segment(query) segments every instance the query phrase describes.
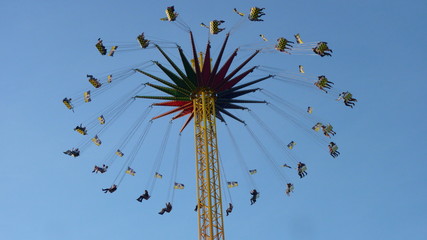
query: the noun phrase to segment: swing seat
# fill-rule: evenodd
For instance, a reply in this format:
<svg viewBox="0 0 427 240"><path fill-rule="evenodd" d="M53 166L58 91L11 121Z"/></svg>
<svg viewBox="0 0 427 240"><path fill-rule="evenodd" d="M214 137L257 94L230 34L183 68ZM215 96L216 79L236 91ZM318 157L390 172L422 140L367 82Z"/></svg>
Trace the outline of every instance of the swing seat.
<svg viewBox="0 0 427 240"><path fill-rule="evenodd" d="M167 9L165 11L167 17L166 20L171 21L175 21L178 15L178 13L174 12L174 6L170 6L172 7L167 7ZM161 19L161 20L165 20L163 19L165 18Z"/></svg>
<svg viewBox="0 0 427 240"><path fill-rule="evenodd" d="M85 129L81 128L77 128L74 130L83 135L87 135L87 131Z"/></svg>
<svg viewBox="0 0 427 240"><path fill-rule="evenodd" d="M318 123L311 128L316 131L316 132L320 130L322 126L322 123L318 122L320 123Z"/></svg>
<svg viewBox="0 0 427 240"><path fill-rule="evenodd" d="M96 79L94 78L90 78L89 81L95 88L97 88L101 87L102 84Z"/></svg>
<svg viewBox="0 0 427 240"><path fill-rule="evenodd" d="M252 175L257 173L257 170L255 169L251 169L253 170L249 170L249 173Z"/></svg>
<svg viewBox="0 0 427 240"><path fill-rule="evenodd" d="M176 183L175 181L174 185L174 189L184 189L184 184L180 183Z"/></svg>
<svg viewBox="0 0 427 240"><path fill-rule="evenodd" d="M96 45L96 47L101 54L102 55L106 55L106 49L104 45L103 46L102 42L98 42Z"/></svg>
<svg viewBox="0 0 427 240"><path fill-rule="evenodd" d="M118 149L115 153L117 156L122 157L125 155L119 150Z"/></svg>
<svg viewBox="0 0 427 240"><path fill-rule="evenodd" d="M262 13L260 8L256 7L252 7L250 10L250 12L248 18L251 21L263 21L260 18Z"/></svg>
<svg viewBox="0 0 427 240"><path fill-rule="evenodd" d="M90 140L95 143L95 145L99 146L103 143L102 142L98 137L99 136L96 136Z"/></svg>
<svg viewBox="0 0 427 240"><path fill-rule="evenodd" d="M112 46L112 47L108 55L109 56L113 56L118 47L119 46Z"/></svg>
<svg viewBox="0 0 427 240"><path fill-rule="evenodd" d="M98 117L98 122L99 120L100 124L105 124L105 120L103 116L104 115L102 115Z"/></svg>
<svg viewBox="0 0 427 240"><path fill-rule="evenodd" d="M297 43L299 44L303 44L303 42L301 38L299 33L294 35Z"/></svg>
<svg viewBox="0 0 427 240"><path fill-rule="evenodd" d="M87 102L91 102L91 98L90 91L86 91L88 92L84 92L83 96L84 94L84 100L87 104Z"/></svg>
<svg viewBox="0 0 427 240"><path fill-rule="evenodd" d="M71 110L73 109L73 105L72 107L70 100L66 99L64 99L63 102L66 107Z"/></svg>
<svg viewBox="0 0 427 240"><path fill-rule="evenodd" d="M132 168L128 167L128 169L124 172L127 174L131 174L129 175L135 176L136 173Z"/></svg>
<svg viewBox="0 0 427 240"><path fill-rule="evenodd" d="M210 22L210 27L209 25L210 33L213 34L217 34L225 29L218 28L220 27L218 26L224 21L222 21L215 20Z"/></svg>

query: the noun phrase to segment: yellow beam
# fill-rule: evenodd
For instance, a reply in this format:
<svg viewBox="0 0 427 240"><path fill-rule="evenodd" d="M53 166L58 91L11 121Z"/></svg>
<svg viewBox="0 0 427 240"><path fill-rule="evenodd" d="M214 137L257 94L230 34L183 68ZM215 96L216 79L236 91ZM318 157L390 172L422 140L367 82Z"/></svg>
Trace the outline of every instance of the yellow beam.
<svg viewBox="0 0 427 240"><path fill-rule="evenodd" d="M216 126L215 109L215 97L212 91L206 90L202 90L193 98L194 111L195 133L196 165L197 184L198 212L199 240L224 240L224 231L222 210L222 206L220 176L220 169L218 156Z"/></svg>

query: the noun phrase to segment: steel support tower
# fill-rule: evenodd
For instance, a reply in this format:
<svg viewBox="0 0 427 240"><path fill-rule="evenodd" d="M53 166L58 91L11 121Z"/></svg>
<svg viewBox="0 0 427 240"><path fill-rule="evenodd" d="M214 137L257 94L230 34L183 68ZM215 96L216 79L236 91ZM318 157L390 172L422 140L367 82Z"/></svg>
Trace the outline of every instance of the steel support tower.
<svg viewBox="0 0 427 240"><path fill-rule="evenodd" d="M199 240L224 240L224 230L221 191L220 166L218 155L215 109L215 96L213 91L207 90L200 90L193 99L194 115L195 151L197 187L198 211Z"/></svg>

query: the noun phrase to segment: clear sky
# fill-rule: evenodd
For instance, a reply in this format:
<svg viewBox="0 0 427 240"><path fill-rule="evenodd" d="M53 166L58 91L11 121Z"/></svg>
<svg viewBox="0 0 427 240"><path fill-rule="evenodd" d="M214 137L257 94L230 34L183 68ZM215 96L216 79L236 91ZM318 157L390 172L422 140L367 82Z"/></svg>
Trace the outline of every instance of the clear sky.
<svg viewBox="0 0 427 240"><path fill-rule="evenodd" d="M183 134L176 181L184 183L186 189L175 191L172 213L161 216L157 213L167 202L178 132L184 120L173 121L170 137L160 169L164 177L157 181L150 200L139 203L135 200L147 186L170 118L155 120L132 166L137 172L136 176L126 175L116 193L104 194L100 189L111 186L127 158L116 159L106 174L91 174L93 165L103 163L133 123L152 101L139 99L102 135L103 145L97 147L93 144L76 159L61 153L87 139L72 130L75 126L88 120L138 84L154 81L140 74L135 74L72 111L67 110L61 100L94 88L87 81L86 74L100 76L152 60L167 64L155 49L118 51L114 57L101 56L94 46L98 37L102 38L107 46L129 43L136 44L135 37L142 32L167 47L169 42L180 44L190 59L189 34L173 23L160 21L167 6L175 5L180 21L188 25L194 33L198 50L203 51L209 35L199 24L215 19L224 20L225 32L210 37L214 60L226 32L233 28L225 58L237 47L241 47L236 62L241 62L261 45L273 47L278 37L293 39L293 34L299 33L305 42L326 41L334 52L331 58L312 55L310 51L289 55L273 51L264 51L248 64L279 69L287 76L298 76L298 65L304 65L307 76L326 75L334 84L333 92L326 94L312 86L305 86L296 81L267 80L257 86L280 96L301 111L295 124L265 105L246 105L258 116L286 143L292 140L298 143L292 151L294 157L308 165L308 176L300 180L295 170L274 167L242 125L227 117L227 122L249 167L259 169L253 178L261 194L255 206L249 203L251 184L243 174L236 153L224 124L218 122L218 142L227 180L240 182L238 187L230 189L234 210L225 220L225 235L227 239L286 239L315 240L404 239L421 240L427 237L426 139L427 129L425 122L427 116L424 95L427 90L426 45L427 2L422 0L294 1L160 1L156 0L138 1L50 1L17 0L0 2L1 53L0 92L1 127L0 144L3 149L0 160L0 239L14 240L135 239L197 239L197 215L193 210L196 201L194 159L193 126L189 125ZM332 124L337 135L332 138L340 147L341 155L335 159L328 155L325 137L310 130L303 113L307 106L313 106L313 117ZM236 109L235 114L245 120L277 163L294 163L249 113ZM263 22L242 21L231 9L247 12L254 6L266 8ZM350 90L359 101L353 110L334 100L339 90ZM283 179L274 172L278 169L286 180L295 184L295 190L290 197L285 195ZM260 91L244 98L272 101ZM252 80L270 73L259 69L247 78ZM164 50L178 61L177 49L172 47ZM123 150L127 156L136 142L132 139ZM156 67L147 67L146 71L163 76ZM140 95L158 94L154 90L145 88ZM149 117L169 109L154 108ZM264 43L258 34L263 34L270 40ZM284 112L291 109L280 107Z"/></svg>

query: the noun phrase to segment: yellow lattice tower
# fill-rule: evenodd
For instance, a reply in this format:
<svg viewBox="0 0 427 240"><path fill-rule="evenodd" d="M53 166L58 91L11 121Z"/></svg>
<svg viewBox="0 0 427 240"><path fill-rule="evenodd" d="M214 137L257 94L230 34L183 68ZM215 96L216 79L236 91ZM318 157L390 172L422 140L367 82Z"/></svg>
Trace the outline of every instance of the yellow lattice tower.
<svg viewBox="0 0 427 240"><path fill-rule="evenodd" d="M215 97L213 92L208 90L201 90L193 99L195 131L196 168L197 180L198 213L199 240L224 240L224 230L222 210L220 171L218 156L217 140L215 116Z"/></svg>

